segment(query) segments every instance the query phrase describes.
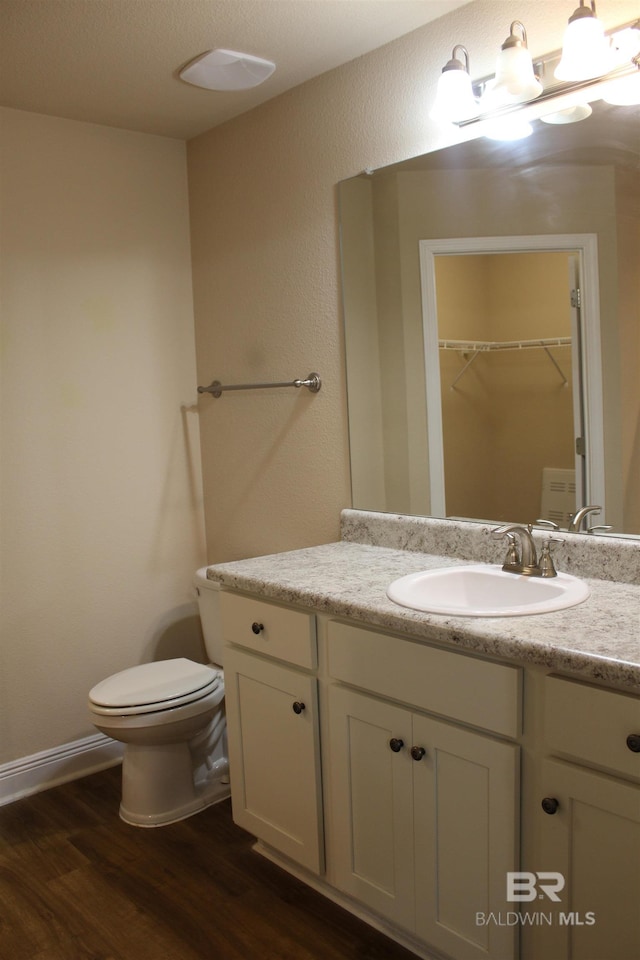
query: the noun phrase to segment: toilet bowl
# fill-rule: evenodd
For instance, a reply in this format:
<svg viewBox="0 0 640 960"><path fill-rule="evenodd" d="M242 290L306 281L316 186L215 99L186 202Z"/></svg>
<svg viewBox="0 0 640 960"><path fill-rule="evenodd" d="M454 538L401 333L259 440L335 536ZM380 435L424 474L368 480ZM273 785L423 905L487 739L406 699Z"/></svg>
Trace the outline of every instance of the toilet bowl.
<svg viewBox="0 0 640 960"><path fill-rule="evenodd" d="M222 649L218 608L219 584L206 578L206 567L196 572L195 582L206 650L211 662L208 666L181 657L128 668L105 679L92 688L89 694L89 708L93 724L104 734L125 744L122 771L122 795L119 817L131 825L153 827L181 820L230 795L224 705L224 674L221 667Z"/></svg>

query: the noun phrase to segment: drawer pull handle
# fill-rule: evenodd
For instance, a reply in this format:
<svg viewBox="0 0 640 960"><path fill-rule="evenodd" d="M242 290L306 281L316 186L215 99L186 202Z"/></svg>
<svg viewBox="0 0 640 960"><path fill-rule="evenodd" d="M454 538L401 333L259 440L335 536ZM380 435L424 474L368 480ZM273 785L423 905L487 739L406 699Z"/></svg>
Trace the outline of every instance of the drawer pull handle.
<svg viewBox="0 0 640 960"><path fill-rule="evenodd" d="M295 701L292 706L293 712L298 715L302 714L305 709L305 703L300 701Z"/></svg>
<svg viewBox="0 0 640 960"><path fill-rule="evenodd" d="M413 746L410 752L411 756L414 761L418 761L422 760L426 753L425 747L420 746Z"/></svg>
<svg viewBox="0 0 640 960"><path fill-rule="evenodd" d="M254 634L258 635L259 634L264 630L264 626L262 623L254 622L253 621L251 628Z"/></svg>
<svg viewBox="0 0 640 960"><path fill-rule="evenodd" d="M392 738L389 742L389 746L391 750L395 753L400 752L404 745L404 741L399 738Z"/></svg>
<svg viewBox="0 0 640 960"><path fill-rule="evenodd" d="M626 743L630 751L637 753L640 753L640 734L630 734L627 738Z"/></svg>
<svg viewBox="0 0 640 960"><path fill-rule="evenodd" d="M560 806L559 801L555 798L549 797L545 797L541 802L542 809L546 814L551 815L555 814Z"/></svg>

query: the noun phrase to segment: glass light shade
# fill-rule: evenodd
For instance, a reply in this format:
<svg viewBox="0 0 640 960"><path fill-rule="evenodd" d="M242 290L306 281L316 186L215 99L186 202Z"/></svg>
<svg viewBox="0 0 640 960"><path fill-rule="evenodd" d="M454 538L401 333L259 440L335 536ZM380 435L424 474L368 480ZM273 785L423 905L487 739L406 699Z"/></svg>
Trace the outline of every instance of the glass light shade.
<svg viewBox="0 0 640 960"><path fill-rule="evenodd" d="M497 58L495 84L492 89L492 100L498 98L502 104L524 102L536 98L541 94L543 89L542 85L535 75L531 56L527 48L521 45L516 45L501 50Z"/></svg>
<svg viewBox="0 0 640 960"><path fill-rule="evenodd" d="M500 141L514 141L526 138L532 134L533 128L529 122L516 114L512 114L508 116L489 121L482 134L489 139Z"/></svg>
<svg viewBox="0 0 640 960"><path fill-rule="evenodd" d="M628 106L640 104L640 70L633 75L614 80L607 84L606 92L603 93L602 98L605 102L615 105Z"/></svg>
<svg viewBox="0 0 640 960"><path fill-rule="evenodd" d="M562 81L578 81L590 79L606 74L612 68L612 58L609 42L605 36L603 23L593 14L570 20L565 32L562 57L554 72L555 78Z"/></svg>
<svg viewBox="0 0 640 960"><path fill-rule="evenodd" d="M615 52L616 65L621 65L629 62L640 54L640 19L637 23L630 27L626 27L612 35L612 45Z"/></svg>
<svg viewBox="0 0 640 960"><path fill-rule="evenodd" d="M579 104L551 113L541 116L540 120L546 123L556 125L561 125L574 123L588 118L593 113L592 108L588 103Z"/></svg>
<svg viewBox="0 0 640 960"><path fill-rule="evenodd" d="M467 71L463 69L448 69L443 71L438 81L436 99L430 113L432 119L456 123L469 119L478 115L478 104L473 94L471 79Z"/></svg>

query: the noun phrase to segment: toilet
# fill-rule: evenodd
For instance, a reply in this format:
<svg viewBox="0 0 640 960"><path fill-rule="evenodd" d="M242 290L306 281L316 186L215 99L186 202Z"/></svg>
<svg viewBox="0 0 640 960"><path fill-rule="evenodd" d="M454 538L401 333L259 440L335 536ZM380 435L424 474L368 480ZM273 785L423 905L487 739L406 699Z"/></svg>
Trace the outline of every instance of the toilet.
<svg viewBox="0 0 640 960"><path fill-rule="evenodd" d="M224 703L224 676L222 668L222 641L219 616L219 583L206 579L207 567L196 571L195 583L206 650L211 663L206 665L182 658L150 663L126 669L98 683L89 691L89 707L93 724L104 734L125 744L122 771L122 793L119 817L134 826L153 827L179 821L230 795Z"/></svg>

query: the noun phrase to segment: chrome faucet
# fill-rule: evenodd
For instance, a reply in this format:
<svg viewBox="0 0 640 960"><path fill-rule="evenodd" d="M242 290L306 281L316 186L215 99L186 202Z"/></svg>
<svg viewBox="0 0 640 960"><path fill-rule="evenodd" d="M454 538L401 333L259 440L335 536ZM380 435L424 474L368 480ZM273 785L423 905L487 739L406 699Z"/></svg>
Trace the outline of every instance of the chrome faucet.
<svg viewBox="0 0 640 960"><path fill-rule="evenodd" d="M568 527L568 532L581 532L582 524L585 517L591 513L597 515L601 513L602 507L598 505L589 505L578 509L571 517Z"/></svg>
<svg viewBox="0 0 640 960"><path fill-rule="evenodd" d="M508 552L502 567L503 571L526 576L549 578L558 576L551 555L551 544L561 540L551 537L544 540L540 557L537 556L536 546L531 533L531 526L526 527L516 524L507 524L493 529L492 534L493 538L507 537L509 544Z"/></svg>

